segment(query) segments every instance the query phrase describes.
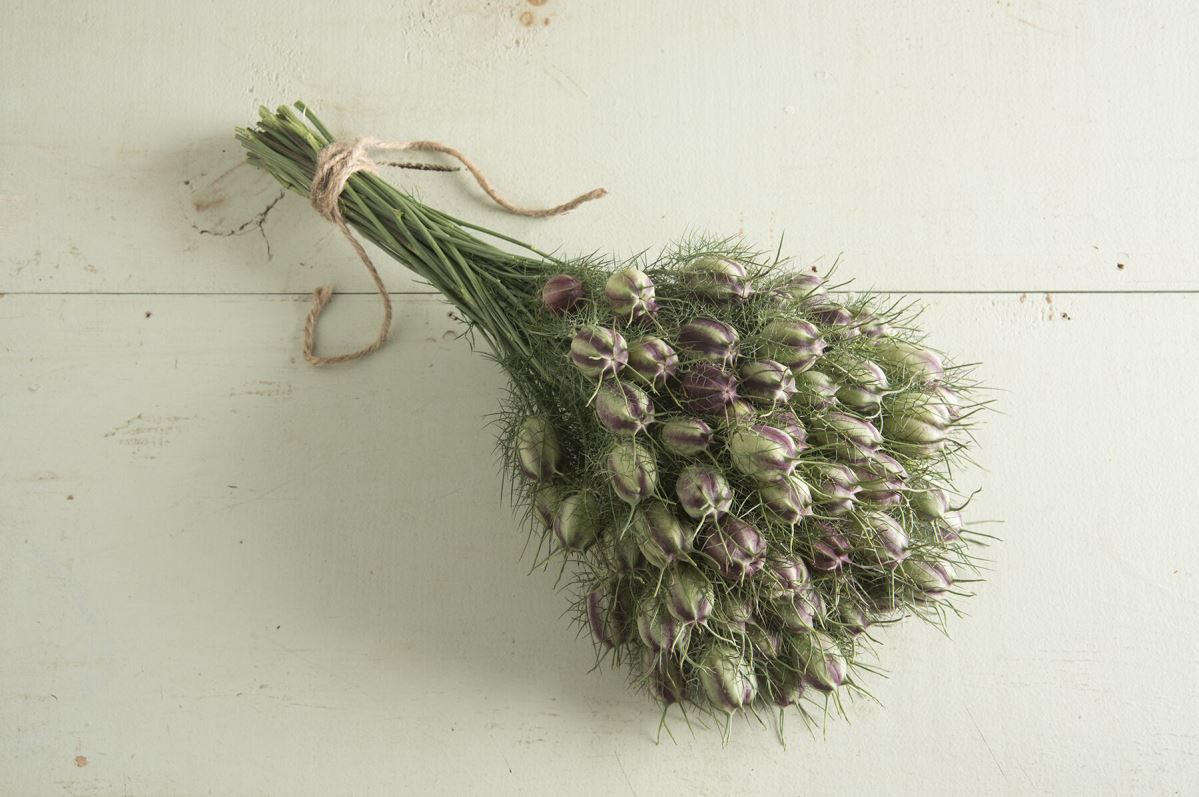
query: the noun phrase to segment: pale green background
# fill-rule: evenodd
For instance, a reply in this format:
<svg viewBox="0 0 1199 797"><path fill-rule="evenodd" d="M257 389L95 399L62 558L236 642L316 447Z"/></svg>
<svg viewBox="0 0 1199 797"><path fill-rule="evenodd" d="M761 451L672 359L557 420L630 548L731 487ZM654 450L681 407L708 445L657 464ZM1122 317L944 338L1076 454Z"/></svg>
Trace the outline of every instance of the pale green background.
<svg viewBox="0 0 1199 797"><path fill-rule="evenodd" d="M661 794L1161 794L1193 792L1199 773L1197 701L1196 340L1199 335L1199 9L1187 2L634 3L609 1L56 3L6 1L0 10L0 795ZM502 501L485 415L496 406L503 378L454 336L460 328L393 263L383 264L398 305L392 344L363 364L315 371L297 355L308 290L330 281L342 292L325 315L328 348L367 341L377 325L378 302L347 245L300 200L244 166L230 133L257 105L308 99L336 132L444 140L468 151L517 202L549 204L601 183L611 196L555 221L504 217L459 175L396 173L429 201L549 248L628 254L698 229L736 233L823 267L839 254L859 285L921 296L934 342L983 366L1002 410L979 435L983 470L963 475L964 487L983 487L973 516L1005 519L991 577L946 638L920 624L884 633L888 678L869 682L884 707L861 702L812 737L794 722L787 750L763 727L737 722L731 743L675 725L678 743L652 744L659 715L615 673L588 674L593 649L568 626L551 574L525 575L524 534Z"/></svg>

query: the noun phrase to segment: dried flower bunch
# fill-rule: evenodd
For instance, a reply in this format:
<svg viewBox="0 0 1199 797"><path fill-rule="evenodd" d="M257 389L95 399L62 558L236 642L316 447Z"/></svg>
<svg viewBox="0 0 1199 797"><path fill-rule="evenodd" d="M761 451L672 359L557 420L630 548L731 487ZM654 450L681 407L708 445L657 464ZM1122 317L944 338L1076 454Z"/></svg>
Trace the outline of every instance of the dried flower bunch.
<svg viewBox="0 0 1199 797"><path fill-rule="evenodd" d="M971 419L982 405L968 367L952 365L921 341L911 306L884 305L877 296L836 293L815 273L798 273L731 240L696 240L626 262L560 259L431 209L370 173L355 173L340 200L349 226L415 272L453 303L511 378L511 392L502 410L499 443L511 468L513 496L541 541L538 562L567 571L579 622L589 630L600 656L626 668L634 682L663 704L698 709L723 723L740 711L795 706L806 717L839 707L845 690L860 690L871 627L912 615L942 623L973 568L951 472L969 452ZM263 112L258 127L237 132L251 159L289 188L307 195L318 152L333 139L306 107Z"/></svg>

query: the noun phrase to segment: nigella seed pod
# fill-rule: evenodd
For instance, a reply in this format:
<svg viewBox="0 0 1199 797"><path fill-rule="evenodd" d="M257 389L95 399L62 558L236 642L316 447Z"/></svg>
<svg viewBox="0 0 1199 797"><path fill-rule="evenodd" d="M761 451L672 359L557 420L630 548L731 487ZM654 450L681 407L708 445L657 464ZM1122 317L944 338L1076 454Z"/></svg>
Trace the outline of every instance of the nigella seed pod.
<svg viewBox="0 0 1199 797"><path fill-rule="evenodd" d="M776 659L782 654L784 641L783 636L779 633L768 630L759 625L750 625L747 630L746 634L755 652L760 656L769 659Z"/></svg>
<svg viewBox="0 0 1199 797"><path fill-rule="evenodd" d="M692 411L704 414L715 414L725 411L737 398L736 380L734 376L713 363L700 363L688 369L682 380L682 388L688 406Z"/></svg>
<svg viewBox="0 0 1199 797"><path fill-rule="evenodd" d="M787 410L771 414L772 424L787 433L795 443L798 451L802 451L807 448L807 430L794 412Z"/></svg>
<svg viewBox="0 0 1199 797"><path fill-rule="evenodd" d="M770 667L769 670L773 673L769 679L767 689L770 702L781 709L800 704L806 689L801 674L791 670L778 667Z"/></svg>
<svg viewBox="0 0 1199 797"><path fill-rule="evenodd" d="M657 484L658 472L657 464L653 453L643 446L630 440L624 440L616 443L608 453L606 462L614 491L621 500L634 505L653 494Z"/></svg>
<svg viewBox="0 0 1199 797"><path fill-rule="evenodd" d="M850 460L867 456L884 442L882 436L876 427L868 421L841 412L830 412L823 415L821 425L813 430L813 436L820 444L828 447L843 457Z"/></svg>
<svg viewBox="0 0 1199 797"><path fill-rule="evenodd" d="M710 648L703 657L698 668L701 687L711 705L730 713L748 706L755 698L758 687L757 678L748 660L733 646L720 643Z"/></svg>
<svg viewBox="0 0 1199 797"><path fill-rule="evenodd" d="M764 404L786 404L796 392L795 378L789 368L774 360L759 360L747 363L740 368L740 394Z"/></svg>
<svg viewBox="0 0 1199 797"><path fill-rule="evenodd" d="M587 377L601 379L607 375L616 375L624 368L628 358L627 344L623 336L616 331L595 325L587 325L578 330L571 340L571 360L575 367Z"/></svg>
<svg viewBox="0 0 1199 797"><path fill-rule="evenodd" d="M722 302L743 300L751 294L752 290L745 266L731 259L707 255L703 255L694 258L684 265L680 273L681 282L693 293L711 300Z"/></svg>
<svg viewBox="0 0 1199 797"><path fill-rule="evenodd" d="M848 382L837 391L837 398L841 403L857 411L867 414L872 414L878 411L883 397L889 387L887 378L881 367L869 360L862 360L849 369L847 374Z"/></svg>
<svg viewBox="0 0 1199 797"><path fill-rule="evenodd" d="M607 382L600 387L595 400L595 411L602 425L614 434L628 436L632 436L645 431L654 419L653 402L643 390L631 384L616 382Z"/></svg>
<svg viewBox="0 0 1199 797"><path fill-rule="evenodd" d="M780 319L771 322L764 327L760 334L762 342L761 353L767 358L781 363L792 371L793 375L797 375L809 369L823 355L825 343L816 327L805 321Z"/></svg>
<svg viewBox="0 0 1199 797"><path fill-rule="evenodd" d="M903 465L893 457L879 450L868 450L855 464L860 468L879 478L892 477L906 481L909 477L909 473Z"/></svg>
<svg viewBox="0 0 1199 797"><path fill-rule="evenodd" d="M903 499L902 494L906 487L905 482L898 477L887 475L879 475L863 468L857 468L856 472L860 481L859 502L881 506L896 506L902 503Z"/></svg>
<svg viewBox="0 0 1199 797"><path fill-rule="evenodd" d="M942 561L930 562L908 559L901 564L899 570L902 575L912 581L923 599L933 601L945 599L954 582L955 572L952 566L947 562Z"/></svg>
<svg viewBox="0 0 1199 797"><path fill-rule="evenodd" d="M618 646L628 641L630 632L628 619L616 599L608 590L601 587L593 590L588 594L585 600L586 615L593 638L597 644L610 648Z"/></svg>
<svg viewBox="0 0 1199 797"><path fill-rule="evenodd" d="M541 293L541 301L548 311L555 315L563 315L577 305L584 295L584 289L582 283L573 276L566 274L558 274L546 280Z"/></svg>
<svg viewBox="0 0 1199 797"><path fill-rule="evenodd" d="M823 610L823 601L812 582L805 582L792 592L776 597L771 604L784 629L794 635L805 634L814 630L817 618Z"/></svg>
<svg viewBox="0 0 1199 797"><path fill-rule="evenodd" d="M832 638L818 630L795 638L793 642L798 666L804 672L804 681L811 687L822 692L833 692L845 682L846 664L840 649Z"/></svg>
<svg viewBox="0 0 1199 797"><path fill-rule="evenodd" d="M794 473L780 480L759 485L758 490L764 506L782 522L791 525L799 523L801 519L812 514L812 494L809 486Z"/></svg>
<svg viewBox="0 0 1199 797"><path fill-rule="evenodd" d="M857 337L860 333L856 325L857 320L851 312L841 305L834 303L827 303L816 309L815 316L819 322L828 328L827 336L839 340L844 340Z"/></svg>
<svg viewBox="0 0 1199 797"><path fill-rule="evenodd" d="M866 564L890 569L896 567L908 557L909 538L900 523L890 516L880 512L869 512L859 516L859 522L863 536L863 544L860 550L860 555ZM855 551L854 558L857 559L859 553Z"/></svg>
<svg viewBox="0 0 1199 797"><path fill-rule="evenodd" d="M736 583L752 576L764 566L766 557L766 544L757 528L748 522L727 515L715 524L708 535L703 551L714 563L719 574L727 581Z"/></svg>
<svg viewBox="0 0 1199 797"><path fill-rule="evenodd" d="M683 510L692 518L702 521L708 518L719 518L729 511L732 503L732 491L724 476L710 467L692 464L683 469L676 481L675 489Z"/></svg>
<svg viewBox="0 0 1199 797"><path fill-rule="evenodd" d="M551 423L547 418L540 416L529 416L522 421L517 430L515 438L515 446L520 470L525 477L534 481L543 481L558 473L558 468L561 463L561 452L557 436Z"/></svg>
<svg viewBox="0 0 1199 797"><path fill-rule="evenodd" d="M850 635L855 636L865 632L871 624L867 613L858 605L847 602L842 602L838 609L839 620L841 625Z"/></svg>
<svg viewBox="0 0 1199 797"><path fill-rule="evenodd" d="M847 537L830 524L820 524L825 531L824 537L813 544L812 564L813 568L826 572L833 572L848 566L850 562L850 543Z"/></svg>
<svg viewBox="0 0 1199 797"><path fill-rule="evenodd" d="M827 408L836 404L839 386L828 374L815 370L808 370L796 375L797 399L816 408Z"/></svg>
<svg viewBox="0 0 1199 797"><path fill-rule="evenodd" d="M660 387L677 372L679 361L677 353L662 339L652 336L645 336L630 344L628 351L627 372L631 372L641 381L654 388Z"/></svg>
<svg viewBox="0 0 1199 797"><path fill-rule="evenodd" d="M671 569L667 585L667 608L671 615L682 622L693 623L702 623L710 616L715 599L713 587L698 569L689 565L679 564Z"/></svg>
<svg viewBox="0 0 1199 797"><path fill-rule="evenodd" d="M818 462L810 466L816 477L813 484L816 504L825 514L834 515L845 514L852 510L860 490L858 477L852 469L843 464Z"/></svg>
<svg viewBox="0 0 1199 797"><path fill-rule="evenodd" d="M648 649L660 655L664 653L672 653L685 648L690 635L690 625L675 618L667 609L665 603L659 600L653 600L643 605L637 616L636 623L638 636Z"/></svg>
<svg viewBox="0 0 1199 797"><path fill-rule="evenodd" d="M733 465L738 471L760 483L766 483L783 479L794 471L799 456L799 449L792 437L780 429L764 425L755 425L748 427L739 427L729 434L726 443Z"/></svg>
<svg viewBox="0 0 1199 797"><path fill-rule="evenodd" d="M824 279L813 273L807 272L801 272L790 276L776 285L772 292L782 300L785 305L810 306L818 306L827 303L828 292Z"/></svg>
<svg viewBox="0 0 1199 797"><path fill-rule="evenodd" d="M583 550L595 540L599 532L599 510L598 503L592 493L579 491L571 494L562 500L554 520L553 531L559 542L568 550Z"/></svg>
<svg viewBox="0 0 1199 797"><path fill-rule="evenodd" d="M542 484L536 490L533 496L533 508L537 517L547 529L552 529L556 517L563 499L569 494L565 488L556 484Z"/></svg>
<svg viewBox="0 0 1199 797"><path fill-rule="evenodd" d="M949 438L948 429L951 421L944 406L927 395L913 392L900 394L892 399L885 409L885 418L883 424L886 436L896 450L915 456L935 456L943 450Z"/></svg>
<svg viewBox="0 0 1199 797"><path fill-rule="evenodd" d="M650 691L663 705L670 705L684 701L687 697L688 689L687 681L680 661L673 657L667 656L655 656L649 654L645 668Z"/></svg>
<svg viewBox="0 0 1199 797"><path fill-rule="evenodd" d="M687 456L695 456L707 450L713 439L713 429L701 419L682 417L665 421L660 428L660 437L663 447L672 453Z"/></svg>
<svg viewBox="0 0 1199 797"><path fill-rule="evenodd" d="M677 338L679 348L689 359L716 363L720 365L728 365L735 361L739 350L740 340L737 331L729 325L712 318L697 318L681 326Z"/></svg>
<svg viewBox="0 0 1199 797"><path fill-rule="evenodd" d="M615 317L629 323L651 316L657 311L658 307L655 297L654 282L642 271L634 267L626 267L614 271L607 280L605 286L605 294Z"/></svg>
<svg viewBox="0 0 1199 797"><path fill-rule="evenodd" d="M944 410L944 414L952 421L960 419L962 415L963 405L961 396L955 391L943 384L936 384L931 389L931 394L939 403Z"/></svg>
<svg viewBox="0 0 1199 797"><path fill-rule="evenodd" d="M882 338L876 347L874 356L878 361L902 371L910 377L924 383L935 384L944 378L944 366L939 356L930 350L905 341L888 338Z"/></svg>
<svg viewBox="0 0 1199 797"><path fill-rule="evenodd" d="M728 423L736 425L742 425L753 424L758 418L758 410L750 402L739 398L732 401L725 410L725 418Z"/></svg>
<svg viewBox="0 0 1199 797"><path fill-rule="evenodd" d="M940 539L944 542L949 543L959 542L961 539L961 533L964 527L964 521L960 511L953 510L945 514L940 523L937 524L937 528Z"/></svg>
<svg viewBox="0 0 1199 797"><path fill-rule="evenodd" d="M613 544L612 559L615 571L619 573L625 573L634 571L641 567L646 561L641 551L634 533L626 533Z"/></svg>
<svg viewBox="0 0 1199 797"><path fill-rule="evenodd" d="M795 556L771 562L769 570L775 581L767 594L773 597L790 595L801 589L810 579L809 572L804 562Z"/></svg>
<svg viewBox="0 0 1199 797"><path fill-rule="evenodd" d="M874 313L867 311L863 311L858 314L855 320L857 327L863 336L871 338L882 338L892 334L892 329L886 322L879 318Z"/></svg>
<svg viewBox="0 0 1199 797"><path fill-rule="evenodd" d="M742 632L746 632L749 626L754 620L753 606L748 600L731 600L725 607L724 616L720 618L725 624Z"/></svg>
<svg viewBox="0 0 1199 797"><path fill-rule="evenodd" d="M658 500L650 500L642 503L633 514L631 530L642 553L649 562L660 569L664 569L678 558L692 549L696 530L685 526L665 503Z"/></svg>

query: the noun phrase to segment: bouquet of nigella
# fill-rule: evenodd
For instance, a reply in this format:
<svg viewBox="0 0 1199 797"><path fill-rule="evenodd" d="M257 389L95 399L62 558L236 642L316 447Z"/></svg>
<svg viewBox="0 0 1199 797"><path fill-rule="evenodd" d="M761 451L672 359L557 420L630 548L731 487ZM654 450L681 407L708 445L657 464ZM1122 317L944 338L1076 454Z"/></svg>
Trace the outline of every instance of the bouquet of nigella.
<svg viewBox="0 0 1199 797"><path fill-rule="evenodd" d="M306 197L331 192L330 219L374 243L444 295L511 379L501 412L499 443L509 467L514 499L541 540L538 564L561 563L579 623L590 632L600 656L626 668L633 682L663 704L707 712L725 724L737 712L794 705L805 718L849 690L862 691L863 651L873 640L868 628L912 615L941 623L975 570L969 548L984 536L965 530L950 473L969 454L971 418L983 405L969 367L952 364L922 343L912 306L885 303L876 295L835 292L815 273L797 273L733 240L690 240L655 256L624 262L561 259L430 208L365 168L347 169L328 186L330 158L351 159L310 111L301 104L263 115L256 127L237 132L252 162Z"/></svg>

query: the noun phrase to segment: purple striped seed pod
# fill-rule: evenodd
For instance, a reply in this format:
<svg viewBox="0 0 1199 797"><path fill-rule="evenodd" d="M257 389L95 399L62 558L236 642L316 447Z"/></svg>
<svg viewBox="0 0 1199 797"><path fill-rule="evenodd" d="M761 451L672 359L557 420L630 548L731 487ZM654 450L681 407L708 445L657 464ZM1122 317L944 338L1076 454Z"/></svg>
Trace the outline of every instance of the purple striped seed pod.
<svg viewBox="0 0 1199 797"><path fill-rule="evenodd" d="M571 360L575 367L586 376L597 380L609 375L616 375L624 368L628 358L627 345L622 335L616 331L595 325L588 325L578 329L571 342Z"/></svg>
<svg viewBox="0 0 1199 797"><path fill-rule="evenodd" d="M856 461L855 464L878 477L893 477L907 481L909 474L905 467L894 457L879 450L867 451L865 456Z"/></svg>
<svg viewBox="0 0 1199 797"><path fill-rule="evenodd" d="M697 318L681 326L677 338L679 348L689 359L728 365L734 362L739 351L740 339L736 330L727 324L711 318Z"/></svg>
<svg viewBox="0 0 1199 797"><path fill-rule="evenodd" d="M858 476L853 469L843 464L819 462L810 464L815 477L813 484L816 505L827 515L840 515L848 513L855 505L860 488Z"/></svg>
<svg viewBox="0 0 1199 797"><path fill-rule="evenodd" d="M764 628L760 625L751 625L747 631L747 637L754 650L758 655L771 659L776 659L782 654L784 639L780 633Z"/></svg>
<svg viewBox="0 0 1199 797"><path fill-rule="evenodd" d="M720 576L730 583L737 583L754 575L764 566L766 558L766 543L757 528L749 523L731 516L726 516L710 528L703 550L706 555L712 559Z"/></svg>
<svg viewBox="0 0 1199 797"><path fill-rule="evenodd" d="M627 323L631 323L654 315L658 309L653 281L642 271L634 267L626 267L614 271L607 280L605 286L605 293L613 313L616 318Z"/></svg>
<svg viewBox="0 0 1199 797"><path fill-rule="evenodd" d="M793 639L798 668L804 672L804 680L807 685L819 691L827 693L836 690L845 682L846 664L842 653L834 640L821 631L813 631Z"/></svg>
<svg viewBox="0 0 1199 797"><path fill-rule="evenodd" d="M803 424L794 412L788 410L780 412L776 412L771 415L772 424L787 433L795 443L798 451L804 451L807 447L807 432Z"/></svg>
<svg viewBox="0 0 1199 797"><path fill-rule="evenodd" d="M568 491L560 485L552 484L542 484L536 490L533 497L533 508L537 517L547 529L552 529L554 522L563 499L568 495Z"/></svg>
<svg viewBox="0 0 1199 797"><path fill-rule="evenodd" d="M818 321L827 328L825 337L837 340L845 340L857 337L860 333L856 325L857 320L851 312L841 305L834 303L827 303L814 309L814 314Z"/></svg>
<svg viewBox="0 0 1199 797"><path fill-rule="evenodd" d="M837 394L840 386L826 374L815 370L808 370L796 376L797 399L815 408L827 408L833 406L837 403Z"/></svg>
<svg viewBox="0 0 1199 797"><path fill-rule="evenodd" d="M659 655L673 653L684 647L689 639L691 629L690 625L677 619L668 611L664 602L660 600L652 600L643 603L637 614L636 623L638 635L648 649Z"/></svg>
<svg viewBox="0 0 1199 797"><path fill-rule="evenodd" d="M945 407L927 394L910 392L900 394L887 403L884 413L883 429L888 440L895 450L912 456L935 457L944 449L949 439L948 430L951 420Z"/></svg>
<svg viewBox="0 0 1199 797"><path fill-rule="evenodd" d="M576 306L583 299L584 291L582 283L573 276L566 274L558 274L546 280L541 293L541 299L543 304L549 312L555 315L563 315Z"/></svg>
<svg viewBox="0 0 1199 797"><path fill-rule="evenodd" d="M827 303L828 292L825 281L815 273L801 272L792 275L779 283L772 289L772 293L778 298L783 306L817 306Z"/></svg>
<svg viewBox="0 0 1199 797"><path fill-rule="evenodd" d="M834 572L847 567L850 563L850 543L847 537L830 524L821 524L825 532L824 537L813 544L812 564L813 568L825 572Z"/></svg>
<svg viewBox="0 0 1199 797"><path fill-rule="evenodd" d="M728 512L732 503L732 491L724 476L712 468L704 465L692 464L683 469L676 480L676 494L684 511L691 517L702 522L709 518L719 518Z"/></svg>
<svg viewBox="0 0 1199 797"><path fill-rule="evenodd" d="M770 405L787 403L797 391L795 379L790 369L775 360L759 360L743 364L739 370L740 379L739 388L741 394L760 403Z"/></svg>
<svg viewBox="0 0 1199 797"><path fill-rule="evenodd" d="M618 573L630 573L640 568L646 561L638 545L635 535L631 533L625 533L614 543L610 553L610 557L614 570Z"/></svg>
<svg viewBox="0 0 1199 797"><path fill-rule="evenodd" d="M843 601L838 608L838 616L840 625L852 636L856 636L867 631L871 623L868 615L861 607L853 603Z"/></svg>
<svg viewBox="0 0 1199 797"><path fill-rule="evenodd" d="M571 550L583 550L595 540L599 532L599 507L595 498L590 492L575 492L563 499L554 520L553 531L555 536L564 548Z"/></svg>
<svg viewBox="0 0 1199 797"><path fill-rule="evenodd" d="M666 421L661 425L659 434L662 446L672 453L685 456L695 456L707 450L713 440L713 429L700 418L678 417Z"/></svg>
<svg viewBox="0 0 1199 797"><path fill-rule="evenodd" d="M866 469L859 467L854 469L859 479L860 491L857 497L860 502L881 507L899 506L903 501L903 492L906 487L905 481L897 477L888 475L880 476Z"/></svg>
<svg viewBox="0 0 1199 797"><path fill-rule="evenodd" d="M853 559L868 565L892 569L909 557L909 538L897 520L881 512L871 511L858 516L858 520L862 533L862 542L852 554Z"/></svg>
<svg viewBox="0 0 1199 797"><path fill-rule="evenodd" d="M739 427L727 436L726 445L734 468L758 483L766 483L783 479L793 472L799 459L799 450L793 438L781 429L759 424L747 427Z"/></svg>
<svg viewBox="0 0 1199 797"><path fill-rule="evenodd" d="M698 569L689 565L679 563L671 568L667 583L667 608L671 615L682 622L699 624L707 620L712 611L715 598L713 587Z"/></svg>
<svg viewBox="0 0 1199 797"><path fill-rule="evenodd" d="M752 703L757 694L758 686L756 675L750 663L736 647L722 643L710 647L698 667L700 684L711 706L729 713L742 709Z"/></svg>
<svg viewBox="0 0 1199 797"><path fill-rule="evenodd" d="M899 570L901 574L914 583L921 599L929 601L938 601L946 598L955 580L955 572L952 566L948 562L940 561L930 562L908 559L901 564Z"/></svg>
<svg viewBox="0 0 1199 797"><path fill-rule="evenodd" d="M699 363L688 369L682 378L682 389L688 406L692 411L703 414L717 414L725 411L737 398L737 385L735 376L713 363Z"/></svg>
<svg viewBox="0 0 1199 797"><path fill-rule="evenodd" d="M882 444L883 440L882 436L876 427L868 421L848 414L837 412L828 412L822 418L822 424L813 430L813 437L820 444L829 448L846 459L853 460L868 456Z"/></svg>
<svg viewBox="0 0 1199 797"><path fill-rule="evenodd" d="M863 414L874 414L879 410L882 399L889 387L887 378L881 367L869 360L863 360L851 367L847 374L848 381L837 391L837 399L844 405Z"/></svg>
<svg viewBox="0 0 1199 797"><path fill-rule="evenodd" d="M627 367L639 380L653 388L658 388L665 384L669 378L675 375L678 369L679 357L672 347L660 338L652 336L645 336L629 345Z"/></svg>
<svg viewBox="0 0 1199 797"><path fill-rule="evenodd" d="M809 581L802 584L792 592L776 597L771 604L784 629L794 635L801 635L811 632L823 610L823 602L814 585Z"/></svg>
<svg viewBox="0 0 1199 797"><path fill-rule="evenodd" d="M557 474L561 461L561 451L557 436L551 423L547 418L540 416L529 416L522 421L516 431L515 444L519 468L524 476L533 481L544 481Z"/></svg>
<svg viewBox="0 0 1199 797"><path fill-rule="evenodd" d="M631 523L631 531L642 553L651 564L660 569L666 568L677 559L691 550L694 542L696 529L685 526L665 503L652 499L641 503L634 513Z"/></svg>
<svg viewBox="0 0 1199 797"><path fill-rule="evenodd" d="M809 487L798 475L792 474L780 480L759 485L758 491L764 505L779 521L791 525L797 524L803 518L812 514L812 495Z"/></svg>
<svg viewBox="0 0 1199 797"><path fill-rule="evenodd" d="M730 259L707 255L702 255L692 259L683 266L680 273L681 282L694 294L718 302L729 302L745 300L752 292L752 287L745 268L741 263Z"/></svg>
<svg viewBox="0 0 1199 797"><path fill-rule="evenodd" d="M944 366L940 357L932 351L908 342L891 338L881 338L875 348L874 358L885 365L896 368L912 379L925 384L937 384L944 378Z"/></svg>
<svg viewBox="0 0 1199 797"><path fill-rule="evenodd" d="M606 459L607 467L614 491L621 500L633 505L652 495L657 485L658 471L656 460L652 452L646 448L630 440L618 441L610 450Z"/></svg>
<svg viewBox="0 0 1199 797"><path fill-rule="evenodd" d="M623 644L630 639L629 621L615 597L602 587L592 590L586 597L586 614L593 639L597 644L607 648L612 648Z"/></svg>
<svg viewBox="0 0 1199 797"><path fill-rule="evenodd" d="M774 579L774 584L768 592L771 597L775 597L792 594L810 581L809 570L802 560L796 557L777 559L771 562L769 570Z"/></svg>
<svg viewBox="0 0 1199 797"><path fill-rule="evenodd" d="M645 431L654 419L653 402L644 391L631 384L615 382L607 382L600 387L595 400L595 410L600 423L607 429L617 435L632 436Z"/></svg>
<svg viewBox="0 0 1199 797"><path fill-rule="evenodd" d="M761 352L764 357L781 363L797 375L811 368L823 354L826 345L816 326L805 321L780 319L771 322L762 329L760 336L762 344Z"/></svg>
<svg viewBox="0 0 1199 797"><path fill-rule="evenodd" d="M947 512L942 520L936 524L939 537L943 542L950 543L955 543L961 541L961 533L964 528L964 521L960 511L955 510Z"/></svg>
<svg viewBox="0 0 1199 797"><path fill-rule="evenodd" d="M688 684L680 661L673 656L656 656L647 651L646 660L644 667L650 691L658 701L665 705L680 703L688 698Z"/></svg>
<svg viewBox="0 0 1199 797"><path fill-rule="evenodd" d="M799 705L803 698L806 687L800 674L792 670L779 668L771 668L776 670L769 680L768 690L771 703L780 708L785 708L795 705Z"/></svg>
<svg viewBox="0 0 1199 797"><path fill-rule="evenodd" d="M944 414L952 421L958 420L962 417L963 407L962 397L955 391L943 384L936 384L931 389L931 394L944 410Z"/></svg>
<svg viewBox="0 0 1199 797"><path fill-rule="evenodd" d="M894 330L883 320L870 311L860 311L856 317L855 323L862 335L869 338L880 339L891 335Z"/></svg>

